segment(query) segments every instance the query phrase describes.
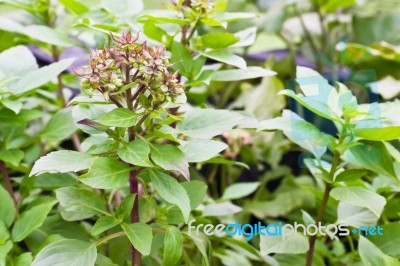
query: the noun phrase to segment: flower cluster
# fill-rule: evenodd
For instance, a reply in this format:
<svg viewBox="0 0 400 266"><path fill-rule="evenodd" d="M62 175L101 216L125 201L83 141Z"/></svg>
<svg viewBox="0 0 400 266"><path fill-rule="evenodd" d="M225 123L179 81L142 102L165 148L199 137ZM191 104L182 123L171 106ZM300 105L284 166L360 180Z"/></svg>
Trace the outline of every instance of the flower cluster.
<svg viewBox="0 0 400 266"><path fill-rule="evenodd" d="M214 9L214 3L213 3L209 0L191 0L190 2L190 6L199 13L211 13Z"/></svg>
<svg viewBox="0 0 400 266"><path fill-rule="evenodd" d="M215 4L210 0L171 0L172 5L176 11L183 13L182 14L182 16L186 18L192 18L194 19L199 16L203 17L207 17L210 14L214 12L215 8Z"/></svg>
<svg viewBox="0 0 400 266"><path fill-rule="evenodd" d="M138 102L141 93L147 97L149 105L153 106L158 103L171 99L173 101L176 96L185 93L179 81L177 72L173 72L173 67L165 53L164 47L158 47L152 48L147 46L146 42L140 43L137 42L139 35L133 36L130 31L122 33L120 38L112 37L116 44L111 47L105 47L101 50L95 50L90 53L90 64L74 71L78 76L82 76L81 84L84 92L91 95L96 90L102 93L107 100L111 98L115 102L122 98L132 101ZM150 106L142 106L146 108Z"/></svg>

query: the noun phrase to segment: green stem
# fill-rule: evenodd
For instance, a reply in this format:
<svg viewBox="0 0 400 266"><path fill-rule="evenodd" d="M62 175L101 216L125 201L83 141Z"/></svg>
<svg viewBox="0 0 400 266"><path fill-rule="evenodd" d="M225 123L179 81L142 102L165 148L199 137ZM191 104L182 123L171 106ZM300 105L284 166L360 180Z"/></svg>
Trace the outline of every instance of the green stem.
<svg viewBox="0 0 400 266"><path fill-rule="evenodd" d="M238 83L239 82L232 82L223 90L221 99L218 105L219 108L223 108L226 104L228 101L230 97L237 87Z"/></svg>
<svg viewBox="0 0 400 266"><path fill-rule="evenodd" d="M357 254L354 246L354 242L352 237L351 235L347 235L347 237L350 247L351 251L354 256L355 257L356 257L356 253Z"/></svg>
<svg viewBox="0 0 400 266"><path fill-rule="evenodd" d="M102 238L101 238L95 242L96 246L100 246L102 244L107 242L112 239L120 237L125 235L127 234L123 231L115 233L114 234L108 235Z"/></svg>
<svg viewBox="0 0 400 266"><path fill-rule="evenodd" d="M319 209L315 223L318 224L322 222L324 214L328 204L330 191L333 189L332 184L328 183L326 183L324 194L321 202L320 209ZM310 237L309 242L309 249L307 255L306 266L312 266L312 262L314 253L316 238L317 240L317 235L314 235ZM335 174L340 160L340 154L338 151L334 151L333 156L331 169L329 175L329 180L333 180ZM340 135L338 143L338 146L342 144L344 140L344 135Z"/></svg>
<svg viewBox="0 0 400 266"><path fill-rule="evenodd" d="M187 45L194 34L200 21L200 19L198 16L197 18L194 25L193 24L193 28L191 30L191 32L190 32L188 37L186 39L185 37L185 41L184 45Z"/></svg>

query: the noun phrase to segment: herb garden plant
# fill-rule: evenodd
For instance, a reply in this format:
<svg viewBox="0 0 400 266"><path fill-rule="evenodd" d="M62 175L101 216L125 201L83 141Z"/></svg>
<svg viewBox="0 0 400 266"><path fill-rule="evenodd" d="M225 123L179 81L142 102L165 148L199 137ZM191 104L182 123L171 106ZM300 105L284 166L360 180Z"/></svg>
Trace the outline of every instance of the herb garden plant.
<svg viewBox="0 0 400 266"><path fill-rule="evenodd" d="M303 211L303 223L324 223L324 217L331 199L335 200L331 204L337 208L337 223L347 224L354 227L358 227L365 222L377 221L381 216L387 201L384 197L373 190L368 182L363 182L362 178L370 175L370 171L380 175L382 179L393 179L397 183L397 177L393 160L393 153L394 149L388 141L400 139L400 127L392 108L398 108L398 102L360 104L351 92L345 85L338 83L332 86L315 71L300 67L297 71L296 80L299 90L299 94L292 90L286 90L281 92L293 98L302 105L316 114L333 122L337 130L336 136L329 135L322 132L316 127L289 110L284 110L281 117L260 122L259 130L282 130L287 137L310 153L308 157L301 162L308 168L315 178L317 185L314 192L322 198L315 220L307 213ZM296 234L296 245L292 246L285 245L277 246L274 239L261 240L261 252L271 253L276 252L307 252L306 265L313 265L314 252L318 235L310 236L309 241ZM397 260L384 254L368 240L361 236L359 240L358 250L365 265L400 265ZM326 242L330 240L328 234L322 241ZM319 194L318 187L323 187L323 193ZM327 151L331 151L331 156L325 157ZM353 243L351 235L348 240Z"/></svg>
<svg viewBox="0 0 400 266"><path fill-rule="evenodd" d="M203 199L204 191L202 182L189 182L183 187L176 179L190 180L188 160L198 162L209 159L226 147L219 142L215 141L201 142L232 126L232 122L203 128L203 113L207 116L207 110L195 109L186 113L186 119L171 113L167 110L185 96L183 86L178 79L178 72L173 70L173 66L166 55L163 47L149 48L146 43L136 43L140 35L132 36L131 32L123 32L120 38L113 37L116 45L91 52L89 65L74 71L77 75L82 76L82 88L91 98L75 99L77 117L86 108L90 109L88 117L83 116L77 123L86 126L91 137L83 142L85 153L73 151L58 151L50 153L36 162L30 174L35 175L45 171L69 172L89 169L87 173L80 177L80 182L92 188L105 190L110 193L98 191L99 195L82 187L66 187L55 190L63 218L70 221L86 219L95 215L101 215L91 229L92 236L104 235L93 243L81 242L82 256L78 259L83 263L93 264L96 260L96 246L107 244L112 239L126 235L132 244L132 264L141 266L141 255L149 256L153 241L153 232L161 234L164 239L163 263L175 263L180 259L182 252L183 236L177 227L169 224L170 218L176 222L188 222L191 209L195 206L189 195ZM42 250L32 264L37 265L47 265L48 256L56 249L68 246L70 240L62 240L53 243ZM168 204L163 209L166 214L155 213L154 193ZM214 111L213 115L229 116L231 120L241 119L241 115L224 111ZM205 144L219 145L216 151L202 151ZM104 232L116 228L123 228L111 234ZM130 190L121 190L128 182ZM59 257L59 263L65 263L65 257ZM209 135L202 135L204 130L208 130ZM138 208L143 196L142 207ZM140 216L140 209L145 214Z"/></svg>
<svg viewBox="0 0 400 266"><path fill-rule="evenodd" d="M399 82L399 40L393 35L400 29L396 19L400 12L396 1L340 1L158 0L18 1L0 0L0 219L0 266L92 265L101 266L130 265L220 265L324 266L400 265L400 234L399 165L400 161ZM254 231L255 226L291 226L297 224L325 227L321 232L303 234L302 229L283 237ZM333 233L329 228L345 224L350 234ZM216 233L216 228L228 226L235 229Z"/></svg>

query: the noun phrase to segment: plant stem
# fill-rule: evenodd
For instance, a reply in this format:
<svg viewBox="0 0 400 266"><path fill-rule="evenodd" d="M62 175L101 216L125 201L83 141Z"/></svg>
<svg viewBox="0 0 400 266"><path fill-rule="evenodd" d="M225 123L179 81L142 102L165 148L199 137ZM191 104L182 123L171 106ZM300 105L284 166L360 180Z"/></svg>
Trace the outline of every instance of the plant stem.
<svg viewBox="0 0 400 266"><path fill-rule="evenodd" d="M333 189L332 184L328 183L326 183L324 194L321 203L317 216L315 223L318 224L323 221L322 220L325 212L325 210L328 204L330 191ZM312 266L312 263L317 235L316 234L312 236L311 236L309 240L309 249L307 255L306 266ZM334 151L333 156L331 169L329 175L329 180L333 180L335 173L336 173L340 158L340 154L338 151ZM340 135L338 143L338 146L343 143L344 139L344 135Z"/></svg>
<svg viewBox="0 0 400 266"><path fill-rule="evenodd" d="M326 184L326 185L323 197L319 211L317 216L316 223L317 224L321 221L328 203L330 190L332 189L331 185L330 184ZM315 245L316 239L316 235L314 235L310 237L309 242L309 249L307 255L307 257L306 266L312 266L312 262L313 258Z"/></svg>
<svg viewBox="0 0 400 266"><path fill-rule="evenodd" d="M13 189L11 181L5 164L4 161L0 160L0 170L3 176L3 181L8 192L12 199L14 203L15 208L17 211L18 213L18 203L15 195Z"/></svg>
<svg viewBox="0 0 400 266"><path fill-rule="evenodd" d="M122 232L119 232L112 234L106 236L96 241L96 246L98 246L112 239L126 235L124 231L120 231Z"/></svg>
<svg viewBox="0 0 400 266"><path fill-rule="evenodd" d="M131 211L131 223L135 223L139 222L139 196L138 192L139 192L138 182L136 174L136 170L131 170L130 173L130 192L131 194L135 194L135 198L133 207ZM132 265L135 266L140 266L141 264L141 255L136 248L132 245L131 247L132 251Z"/></svg>
<svg viewBox="0 0 400 266"><path fill-rule="evenodd" d="M136 170L130 170L130 180L129 178L130 185L130 193L135 195L134 203L131 212L131 223L139 223L139 186L137 174ZM141 266L141 255L139 251L131 244L131 256L133 266ZM133 105L132 98L132 94L129 89L126 94L126 98L128 109L135 111ZM136 126L128 128L129 141L133 141L135 138ZM138 124L140 127L141 122L140 120Z"/></svg>
<svg viewBox="0 0 400 266"><path fill-rule="evenodd" d="M183 44L187 46L188 45L190 40L193 36L195 32L200 21L200 20L199 16L196 20L194 25L193 26L193 27L190 32L188 37L186 38L184 43Z"/></svg>

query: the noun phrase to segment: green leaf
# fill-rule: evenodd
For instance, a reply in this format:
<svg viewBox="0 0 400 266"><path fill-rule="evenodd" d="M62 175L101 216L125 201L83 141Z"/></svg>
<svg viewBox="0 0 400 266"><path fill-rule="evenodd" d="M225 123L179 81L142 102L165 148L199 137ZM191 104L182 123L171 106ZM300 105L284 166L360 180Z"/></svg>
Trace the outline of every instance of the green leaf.
<svg viewBox="0 0 400 266"><path fill-rule="evenodd" d="M23 94L29 91L45 84L53 80L61 73L71 65L75 60L75 58L67 58L69 59L64 59L57 62L41 68L37 70L30 72L24 76L14 84L13 84L11 88L14 94L19 95Z"/></svg>
<svg viewBox="0 0 400 266"><path fill-rule="evenodd" d="M362 226L367 226L367 227L376 225L377 221L378 221L379 217L367 208L355 206L344 202L340 202L337 209L337 224L346 224L356 228L360 228Z"/></svg>
<svg viewBox="0 0 400 266"><path fill-rule="evenodd" d="M0 265L2 266L6 266L6 261L7 255L13 248L13 242L11 241L7 241L4 245L0 245Z"/></svg>
<svg viewBox="0 0 400 266"><path fill-rule="evenodd" d="M43 114L41 111L33 109L29 110L23 109L17 114L16 114L12 111L9 109L4 109L0 110L0 120L2 123L15 124L25 124L30 121L38 118L42 116Z"/></svg>
<svg viewBox="0 0 400 266"><path fill-rule="evenodd" d="M52 152L42 157L36 161L29 175L32 176L37 175L44 172L59 172L63 173L68 172L77 172L89 168L95 158L91 156L81 152L63 150L59 151Z"/></svg>
<svg viewBox="0 0 400 266"><path fill-rule="evenodd" d="M29 26L25 26L23 33L24 34L34 39L50 44L63 47L78 46L80 45L75 39L70 37L65 34L58 31L49 27L41 25L31 25Z"/></svg>
<svg viewBox="0 0 400 266"><path fill-rule="evenodd" d="M43 248L36 256L31 266L52 266L56 265L63 266L71 266L94 265L97 257L97 252L96 247L94 244L79 240L73 239L64 239L52 243Z"/></svg>
<svg viewBox="0 0 400 266"><path fill-rule="evenodd" d="M120 221L113 217L107 216L101 216L96 222L92 228L91 234L93 235L97 235L103 233L103 232L112 228L120 224Z"/></svg>
<svg viewBox="0 0 400 266"><path fill-rule="evenodd" d="M303 119L295 113L289 110L283 110L282 117L278 117L260 122L258 130L264 130L268 131L275 130L282 130L286 137L300 146L309 151L317 158L321 157L326 151L327 147L330 143L330 137L320 131L317 127Z"/></svg>
<svg viewBox="0 0 400 266"><path fill-rule="evenodd" d="M254 44L256 40L258 28L256 27L250 27L243 30L237 32L236 31L234 35L239 39L239 41L231 46L236 48L239 47L243 47L250 46Z"/></svg>
<svg viewBox="0 0 400 266"><path fill-rule="evenodd" d="M167 266L172 265L176 265L179 261L182 255L183 243L183 239L182 235L180 231L177 227L173 226L168 226L166 229L164 240L163 261L162 265L166 265Z"/></svg>
<svg viewBox="0 0 400 266"><path fill-rule="evenodd" d="M284 88L284 84L278 77L274 76L270 76L268 77L264 77L261 82L253 88L249 89L243 90L240 96L236 98L235 102L230 105L230 108L243 108L245 112L252 113L257 120L262 120L272 118L276 114L280 113L287 105L286 101L285 96L277 96L278 92Z"/></svg>
<svg viewBox="0 0 400 266"><path fill-rule="evenodd" d="M369 140L380 141L399 139L400 137L400 124L396 113L400 107L400 100L396 100L391 102L364 104L360 105L357 111L364 115L360 115L357 117L356 126L354 129L354 133L357 137Z"/></svg>
<svg viewBox="0 0 400 266"><path fill-rule="evenodd" d="M4 221L0 219L0 246L4 245L6 243L10 236L10 234L8 230L7 225L3 222Z"/></svg>
<svg viewBox="0 0 400 266"><path fill-rule="evenodd" d="M60 0L61 5L62 4L69 10L77 15L80 15L90 10L89 9L86 5L85 5L75 0Z"/></svg>
<svg viewBox="0 0 400 266"><path fill-rule="evenodd" d="M193 210L197 207L203 202L206 195L207 189L207 185L203 182L195 180L191 181L189 181L181 183L181 184L186 191L188 195L189 196L191 209Z"/></svg>
<svg viewBox="0 0 400 266"><path fill-rule="evenodd" d="M234 44L239 40L234 34L225 32L210 32L212 33L207 33L201 36L197 41L199 46L203 48L222 49L226 48Z"/></svg>
<svg viewBox="0 0 400 266"><path fill-rule="evenodd" d="M44 127L41 134L44 139L48 141L60 141L65 139L72 135L73 132L77 129L74 122L71 113L73 109L69 108L67 109L63 109L59 111L54 115L53 115L49 121Z"/></svg>
<svg viewBox="0 0 400 266"><path fill-rule="evenodd" d="M100 197L95 193L89 190L84 189L80 189L72 187L63 187L65 188L60 188L55 191L58 202L59 201L60 205L66 213L71 215L74 214L76 219L67 219L70 220L79 220L88 218L98 214L101 215L108 215L106 208L106 202ZM64 216L62 211L61 214Z"/></svg>
<svg viewBox="0 0 400 266"><path fill-rule="evenodd" d="M190 200L188 195L186 191L182 186L177 180L170 176L160 171L152 170L148 170L149 176L152 183L155 189L160 196L162 198L169 203L176 205L181 211L186 223L188 221L191 209L190 206Z"/></svg>
<svg viewBox="0 0 400 266"><path fill-rule="evenodd" d="M20 150L16 149L8 149L6 150L0 150L0 160L11 164L16 167L18 167L21 161L24 157L24 153Z"/></svg>
<svg viewBox="0 0 400 266"><path fill-rule="evenodd" d="M263 257L265 258L269 258L271 262L271 265L288 266L304 266L306 263L306 254L276 254L272 257L273 256ZM313 257L312 266L326 266L326 263L323 256L316 252Z"/></svg>
<svg viewBox="0 0 400 266"><path fill-rule="evenodd" d="M332 189L330 195L335 199L340 201L345 202L354 206L363 207L367 208L373 212L376 216L380 217L381 214L386 203L386 199L380 195L367 189L356 186L351 187L339 187Z"/></svg>
<svg viewBox="0 0 400 266"><path fill-rule="evenodd" d="M354 164L373 171L379 174L386 175L398 179L394 170L393 161L385 146L382 142L360 142L359 141L360 145L354 146L349 148L343 157L347 162Z"/></svg>
<svg viewBox="0 0 400 266"><path fill-rule="evenodd" d="M302 214L302 218L305 226L306 225L307 226L311 224L316 224L314 218L310 217L312 216L307 212L303 210L301 210Z"/></svg>
<svg viewBox="0 0 400 266"><path fill-rule="evenodd" d="M116 108L100 117L97 121L103 125L113 127L123 127L125 128L132 127L136 122L138 115L132 111L124 108Z"/></svg>
<svg viewBox="0 0 400 266"><path fill-rule="evenodd" d="M27 266L31 265L33 260L32 253L30 252L25 252L15 258L13 262L13 266Z"/></svg>
<svg viewBox="0 0 400 266"><path fill-rule="evenodd" d="M21 101L15 100L11 100L7 98L3 99L2 99L1 103L7 108L11 110L16 114L18 114L22 108L23 107L23 103ZM0 86L1 88L1 84Z"/></svg>
<svg viewBox="0 0 400 266"><path fill-rule="evenodd" d="M222 203L207 204L202 211L203 212L203 216L207 216L214 217L230 215L238 213L242 211L242 208L236 205L229 202L224 202Z"/></svg>
<svg viewBox="0 0 400 266"><path fill-rule="evenodd" d="M104 7L115 16L115 15L120 18L130 18L135 15L140 13L143 9L144 8L143 1L141 0L123 0L116 2L112 0L102 0L101 2Z"/></svg>
<svg viewBox="0 0 400 266"><path fill-rule="evenodd" d="M343 182L341 181L350 182L355 181L361 178L367 174L368 174L368 172L367 170L355 169L349 169L351 170L346 170L342 172L336 176L334 181L337 182Z"/></svg>
<svg viewBox="0 0 400 266"><path fill-rule="evenodd" d="M326 12L329 13L333 13L337 11L339 9L344 9L349 7L354 6L357 4L357 1L353 0L328 0L322 5L322 9Z"/></svg>
<svg viewBox="0 0 400 266"><path fill-rule="evenodd" d="M307 252L309 248L309 245L307 237L298 232L294 232L294 233L290 235L288 234L283 240L283 236L276 236L264 235L266 236L260 235L260 251L262 256L264 256L272 253L285 254L299 254Z"/></svg>
<svg viewBox="0 0 400 266"><path fill-rule="evenodd" d="M331 86L326 79L322 77L319 73L309 68L303 67L297 67L296 72L296 80L289 84L292 88L289 90L284 90L279 93L291 97L311 111L320 116L338 122L344 122L341 118L342 114L342 108L345 106L341 106L341 97L334 87ZM299 86L303 94L296 94L295 91L296 86Z"/></svg>
<svg viewBox="0 0 400 266"><path fill-rule="evenodd" d="M305 208L311 208L315 207L315 199L314 195L310 192L301 188L292 188L291 190L285 191L280 192L273 200L263 201L257 201L251 202L245 205L244 209L248 212L250 212L257 217L261 219L268 217L275 217L284 216L296 209Z"/></svg>
<svg viewBox="0 0 400 266"><path fill-rule="evenodd" d="M241 254L229 249L225 249L223 253L221 251L221 253L217 251L213 253L214 256L220 259L223 265L236 266L252 266L252 265L251 261L247 257L242 254Z"/></svg>
<svg viewBox="0 0 400 266"><path fill-rule="evenodd" d="M391 256L398 257L400 256L400 249L398 248L400 244L400 222L394 222L392 223L385 224L382 226L383 230L383 235L369 236L368 237L369 240L381 250L386 254Z"/></svg>
<svg viewBox="0 0 400 266"><path fill-rule="evenodd" d="M168 35L166 31L159 27L154 24L155 23L150 22L149 23L145 23L143 27L143 32L144 30L145 35L152 39L156 40L162 43L167 45L165 46L169 46L169 44L172 40L172 36Z"/></svg>
<svg viewBox="0 0 400 266"><path fill-rule="evenodd" d="M231 111L225 110L205 109L201 109L197 108L189 111L185 113L183 120L177 123L176 129L185 135L194 138L204 139L208 139L221 134L226 131L231 129L237 125L244 117L239 113Z"/></svg>
<svg viewBox="0 0 400 266"><path fill-rule="evenodd" d="M151 151L151 157L154 162L162 168L166 170L170 170L179 172L188 180L190 180L189 167L188 163L185 156L181 150L175 146L167 144L153 144Z"/></svg>
<svg viewBox="0 0 400 266"><path fill-rule="evenodd" d="M145 23L151 22L152 23L169 23L173 24L184 25L190 23L190 19L181 18L177 17L175 12L172 10L168 10L162 9L160 10L153 10L145 11L143 15L138 19L138 22Z"/></svg>
<svg viewBox="0 0 400 266"><path fill-rule="evenodd" d="M378 248L366 238L362 236L360 236L360 238L358 246L358 250L360 254L361 259L364 265L368 265L375 266L373 265L386 266L399 266L400 262L396 259L385 254Z"/></svg>
<svg viewBox="0 0 400 266"><path fill-rule="evenodd" d="M220 156L219 157L215 157L205 162L206 163L211 164L228 165L237 166L248 170L250 169L248 165L242 162L235 161L229 160L226 159Z"/></svg>
<svg viewBox="0 0 400 266"><path fill-rule="evenodd" d="M253 260L259 261L261 257L259 250L257 250L254 246L247 242L238 239L232 238L225 238L223 241L226 245L230 247L238 253L236 254L241 254L241 255Z"/></svg>
<svg viewBox="0 0 400 266"><path fill-rule="evenodd" d="M137 139L133 141L132 141L127 144L123 144L123 145L118 151L118 156L124 161L131 164L139 166L148 167L153 167L153 165L148 157L150 153L150 148L146 141L145 141L141 139Z"/></svg>
<svg viewBox="0 0 400 266"><path fill-rule="evenodd" d="M208 52L200 52L200 54L220 62L235 66L241 69L246 69L247 67L246 61L241 57L235 54L225 51L212 51Z"/></svg>
<svg viewBox="0 0 400 266"><path fill-rule="evenodd" d="M1 204L0 213L0 220L1 220L8 226L9 226L13 223L16 213L15 207L12 199L7 191L0 185L0 200Z"/></svg>
<svg viewBox="0 0 400 266"><path fill-rule="evenodd" d="M202 265L208 266L210 265L211 251L211 243L209 239L205 236L202 234L191 234L183 233L190 239L191 239L198 249L202 256Z"/></svg>
<svg viewBox="0 0 400 266"><path fill-rule="evenodd" d="M259 78L276 75L276 72L259 67L253 66L242 69L222 70L215 72L212 76L212 80L215 81L237 81L250 79Z"/></svg>
<svg viewBox="0 0 400 266"><path fill-rule="evenodd" d="M218 155L222 151L226 149L228 145L222 142L218 141L202 139L192 139L187 142L181 145L180 149L185 155L186 160L189 162L201 162L206 161Z"/></svg>
<svg viewBox="0 0 400 266"><path fill-rule="evenodd" d="M94 188L103 189L115 189L120 188L124 186L128 183L130 169L127 165L122 163L115 159L106 157L98 157L91 165L89 171L85 174L81 176L80 181L85 184Z"/></svg>
<svg viewBox="0 0 400 266"><path fill-rule="evenodd" d="M72 186L78 183L77 180L72 174L68 173L45 173L36 177L35 181L34 186L38 188L49 189L47 190L63 187Z"/></svg>
<svg viewBox="0 0 400 266"><path fill-rule="evenodd" d="M17 242L21 241L27 237L30 233L41 226L45 220L48 214L56 203L54 199L53 201L40 204L29 209L22 213L20 217L16 221L13 228L12 233L12 237L13 241Z"/></svg>
<svg viewBox="0 0 400 266"><path fill-rule="evenodd" d="M16 46L6 50L0 53L0 80L7 78L16 78L24 76L25 74L38 69L38 66L35 58L29 49L25 46Z"/></svg>
<svg viewBox="0 0 400 266"><path fill-rule="evenodd" d="M0 29L25 35L33 39L41 41L48 44L65 47L76 46L81 45L73 38L71 38L67 35L49 27L42 25L32 25L24 26L20 24L15 21L10 19L3 16L0 19Z"/></svg>
<svg viewBox="0 0 400 266"><path fill-rule="evenodd" d="M222 199L236 199L245 197L253 193L258 187L260 183L261 182L244 182L240 183L232 184L225 189L223 194Z"/></svg>
<svg viewBox="0 0 400 266"><path fill-rule="evenodd" d="M117 215L119 219L123 219L126 217L130 217L131 211L133 207L135 200L135 198L136 194L129 194L123 199L120 205L116 210L116 215Z"/></svg>
<svg viewBox="0 0 400 266"><path fill-rule="evenodd" d="M354 130L355 136L356 136L363 139L377 141L385 141L399 139L400 137L400 126L387 126L387 127L365 128L357 128L357 126Z"/></svg>
<svg viewBox="0 0 400 266"><path fill-rule="evenodd" d="M146 256L150 254L153 236L152 232L152 228L148 225L143 223L139 223L129 224L124 223L121 225L124 231L126 232L127 236L132 244L142 255Z"/></svg>
<svg viewBox="0 0 400 266"><path fill-rule="evenodd" d="M114 263L114 262L111 258L106 256L101 253L98 253L95 266L119 266L118 264ZM114 253L113 255L115 256Z"/></svg>
<svg viewBox="0 0 400 266"><path fill-rule="evenodd" d="M214 15L214 19L221 21L231 22L235 21L239 21L239 20L255 18L256 16L256 14L252 12L222 12Z"/></svg>
<svg viewBox="0 0 400 266"><path fill-rule="evenodd" d="M171 62L175 63L174 68L182 74L190 79L194 78L198 73L195 73L199 71L194 71L194 64L195 64L194 60L190 51L187 47L180 43L176 42L175 41L172 45L171 54L172 52L171 58Z"/></svg>

